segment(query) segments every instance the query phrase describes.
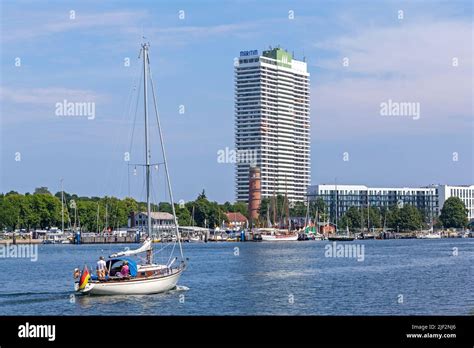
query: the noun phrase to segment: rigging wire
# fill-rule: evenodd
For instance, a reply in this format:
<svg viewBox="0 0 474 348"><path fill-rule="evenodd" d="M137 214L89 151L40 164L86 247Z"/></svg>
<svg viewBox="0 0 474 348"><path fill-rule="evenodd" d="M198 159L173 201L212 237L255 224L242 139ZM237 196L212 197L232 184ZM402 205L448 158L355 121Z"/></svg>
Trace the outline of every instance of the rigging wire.
<svg viewBox="0 0 474 348"><path fill-rule="evenodd" d="M134 92L136 89L136 84L133 83L137 78L137 74L133 74L132 85L131 86L128 93L124 103L124 106L122 114L119 120L119 124L124 124L127 116L130 114L130 109L132 104ZM113 172L113 162L109 160L108 167L105 171L107 173L105 176L106 181L104 187L109 194L110 195L112 193L110 187L112 180L111 180ZM118 153L119 141L122 137L120 135L120 127L116 127L116 134L107 138L113 138L113 147L112 145L114 155Z"/></svg>
<svg viewBox="0 0 474 348"><path fill-rule="evenodd" d="M169 193L170 195L170 200L174 219L177 239L182 260L184 261L184 257L181 242L178 223L176 214L172 192L167 163L166 159L166 155L163 136L161 126L157 105L154 85L151 71L150 66L149 56L147 54L148 67L148 71L150 79L152 89L153 103L157 122L160 136L160 140L164 162L165 172L167 180ZM176 244L174 244L173 251Z"/></svg>

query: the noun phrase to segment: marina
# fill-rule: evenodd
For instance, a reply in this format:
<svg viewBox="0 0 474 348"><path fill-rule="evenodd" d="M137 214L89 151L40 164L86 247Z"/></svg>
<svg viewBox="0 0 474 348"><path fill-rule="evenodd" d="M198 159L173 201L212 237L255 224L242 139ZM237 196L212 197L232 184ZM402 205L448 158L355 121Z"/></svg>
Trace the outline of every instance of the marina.
<svg viewBox="0 0 474 348"><path fill-rule="evenodd" d="M30 232L0 233L0 244L110 244L133 243L141 242L145 239L140 237L135 230L130 230L128 234L118 233L114 231L107 233L82 232L78 233L67 231L63 234L59 232L60 238L57 231L52 234L57 238L50 237L46 230L42 236L34 231ZM271 235L273 229L262 228L253 230L245 229L241 231L229 230L217 230L206 228L187 226L179 226L182 243L230 242L249 242L260 241L262 235ZM351 240L361 240L410 239L434 239L457 238L474 238L474 232L462 229L450 229L452 230L426 231L419 231L404 233L388 232L383 230L370 233L359 232L348 238ZM337 235L333 233L310 235L304 232L296 230L289 234L289 240L298 241L333 240L341 240L345 238L344 234ZM169 242L177 239L171 235L166 233L154 236L153 243ZM32 238L35 234L38 238ZM298 238L294 238L295 234Z"/></svg>

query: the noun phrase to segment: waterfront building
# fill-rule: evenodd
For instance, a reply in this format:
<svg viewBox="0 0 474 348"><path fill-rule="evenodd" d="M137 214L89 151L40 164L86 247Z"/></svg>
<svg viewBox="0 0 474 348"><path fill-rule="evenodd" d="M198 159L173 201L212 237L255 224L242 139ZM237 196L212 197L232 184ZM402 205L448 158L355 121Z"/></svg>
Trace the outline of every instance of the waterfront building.
<svg viewBox="0 0 474 348"><path fill-rule="evenodd" d="M322 199L328 208L328 212L333 222L342 217L350 207L365 208L369 207L388 208L397 205L401 207L406 204L414 205L422 212L425 218L426 222L429 222L439 214L439 209L437 191L436 187L405 187L401 188L391 187L370 187L363 185L344 185L325 184L321 185L312 185L308 190L308 200Z"/></svg>
<svg viewBox="0 0 474 348"><path fill-rule="evenodd" d="M470 222L474 220L474 185L459 185L455 186L449 185L437 185L438 195L438 200L440 209L443 207L444 203L448 198L453 197L457 197L463 201L468 212L468 218Z"/></svg>
<svg viewBox="0 0 474 348"><path fill-rule="evenodd" d="M341 218L350 207L354 206L358 208L367 208L367 206L381 208L388 208L397 205L401 207L405 204L409 204L417 207L423 214L427 223L434 218L438 217L445 202L449 197L459 197L464 203L468 212L468 218L471 222L474 218L474 185L457 186L445 185L432 185L424 187L370 187L363 185L347 185L323 184L310 186L308 190L308 200L315 200L320 198L325 202L332 221Z"/></svg>
<svg viewBox="0 0 474 348"><path fill-rule="evenodd" d="M238 212L227 212L225 214L228 220L227 226L226 227L230 229L237 230L241 230L247 227L248 223L247 219L242 213Z"/></svg>
<svg viewBox="0 0 474 348"><path fill-rule="evenodd" d="M270 197L274 194L287 194L290 202L305 200L310 180L310 124L309 75L306 62L294 59L293 54L281 48L273 48L260 53L256 50L241 52L235 63L235 145L237 154L236 173L236 200L241 201L249 201L249 177L250 167L259 167L261 176L261 198Z"/></svg>
<svg viewBox="0 0 474 348"><path fill-rule="evenodd" d="M151 212L152 230L153 233L158 235L164 232L169 233L174 231L174 218L172 214L165 212ZM128 226L131 228L138 228L139 230L146 231L148 226L147 212L140 212L136 213L132 213L128 220Z"/></svg>

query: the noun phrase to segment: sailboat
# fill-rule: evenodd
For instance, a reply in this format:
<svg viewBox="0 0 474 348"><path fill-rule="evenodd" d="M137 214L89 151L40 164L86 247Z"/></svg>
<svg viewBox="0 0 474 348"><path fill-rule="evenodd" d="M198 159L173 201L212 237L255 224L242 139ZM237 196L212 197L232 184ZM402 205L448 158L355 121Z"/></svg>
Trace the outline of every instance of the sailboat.
<svg viewBox="0 0 474 348"><path fill-rule="evenodd" d="M286 212L286 216L285 221L287 225L287 229L263 228L259 229L261 236L262 241L272 242L277 241L297 241L299 236L297 233L290 233L291 226L291 222L289 214L289 202L286 194L285 193ZM274 216L276 216L276 199L274 196Z"/></svg>
<svg viewBox="0 0 474 348"><path fill-rule="evenodd" d="M127 250L110 255L106 263L106 276L91 275L86 265L81 273L77 267L74 272L75 280L75 290L80 293L94 295L113 295L154 294L168 291L176 287L178 281L186 266L181 243L181 238L177 221L166 157L162 132L157 107L153 82L149 65L149 44L143 43L140 53L143 58L144 93L145 140L147 220L147 237L141 246L134 250ZM174 221L174 226L176 233L176 242L179 246L181 261L177 263L178 257L173 258L170 254L167 264L157 264L153 262L152 226L150 192L150 160L148 124L147 95L148 78L149 76L151 84L155 111L156 115L166 176ZM140 263L130 256L146 254L145 263Z"/></svg>
<svg viewBox="0 0 474 348"><path fill-rule="evenodd" d="M333 241L352 241L356 238L350 234L348 226L346 228L346 235L340 234L335 233L337 234L328 237L328 240Z"/></svg>
<svg viewBox="0 0 474 348"><path fill-rule="evenodd" d="M346 234L344 235L336 233L338 232L338 195L337 184L335 185L336 205L336 218L335 216L336 221L335 225L336 227L335 234L331 236L328 236L328 240L333 241L352 241L356 238L355 237L351 235L350 231L348 226L346 226Z"/></svg>

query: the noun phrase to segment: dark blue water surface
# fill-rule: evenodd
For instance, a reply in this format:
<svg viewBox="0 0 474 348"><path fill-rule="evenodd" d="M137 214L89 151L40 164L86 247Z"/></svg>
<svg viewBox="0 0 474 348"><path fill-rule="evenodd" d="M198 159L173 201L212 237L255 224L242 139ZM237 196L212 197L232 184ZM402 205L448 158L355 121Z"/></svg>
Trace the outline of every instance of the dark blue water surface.
<svg viewBox="0 0 474 348"><path fill-rule="evenodd" d="M351 242L365 245L364 262L353 258L337 258L325 257L325 246L331 243L323 241L260 243L228 243L184 244L185 256L189 257L189 267L181 278L177 289L164 294L141 296L120 296L110 297L74 296L72 270L84 264L95 265L98 255L107 255L130 245L38 245L38 261L32 262L28 259L0 258L0 315L260 315L474 315L474 288L473 281L474 239L443 239L438 240L373 240Z"/></svg>

